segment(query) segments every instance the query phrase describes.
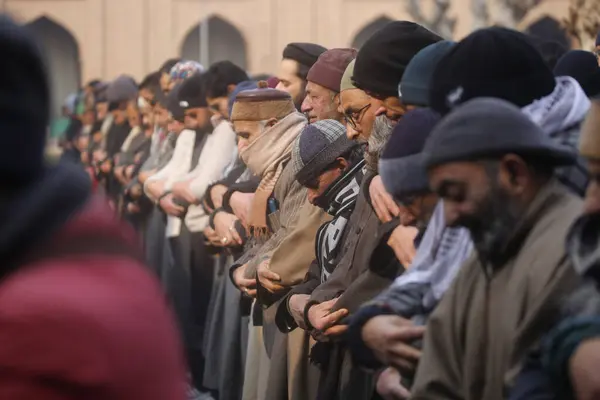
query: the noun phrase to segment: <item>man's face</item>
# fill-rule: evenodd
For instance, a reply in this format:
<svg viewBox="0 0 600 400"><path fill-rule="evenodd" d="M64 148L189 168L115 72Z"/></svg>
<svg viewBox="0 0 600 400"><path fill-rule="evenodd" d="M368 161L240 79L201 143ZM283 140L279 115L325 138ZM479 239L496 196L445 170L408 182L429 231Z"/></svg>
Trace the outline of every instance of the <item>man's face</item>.
<svg viewBox="0 0 600 400"><path fill-rule="evenodd" d="M444 202L445 219L448 226L463 226L469 230L474 243L480 255L492 259L506 242L523 213L523 209L500 179L500 168L498 163L493 164L486 162L455 162L436 167L429 172L430 187Z"/></svg>
<svg viewBox="0 0 600 400"><path fill-rule="evenodd" d="M240 154L264 132L265 128L265 121L234 121L232 125L235 132L237 136L238 142L238 150Z"/></svg>
<svg viewBox="0 0 600 400"><path fill-rule="evenodd" d="M159 83L160 83L161 90L166 93L169 91L170 81L170 76L168 73L164 73L164 71L161 75Z"/></svg>
<svg viewBox="0 0 600 400"><path fill-rule="evenodd" d="M96 103L96 113L97 117L99 120L103 120L106 116L108 113L108 103L106 102Z"/></svg>
<svg viewBox="0 0 600 400"><path fill-rule="evenodd" d="M83 125L90 125L94 124L95 120L95 111L93 110L89 110L85 111L82 117L82 121Z"/></svg>
<svg viewBox="0 0 600 400"><path fill-rule="evenodd" d="M283 59L281 62L279 71L277 77L279 82L275 89L284 91L290 94L297 108L300 109L305 96L305 81L303 80L297 75L298 71L298 64L296 61L288 59Z"/></svg>
<svg viewBox="0 0 600 400"><path fill-rule="evenodd" d="M366 143L371 135L375 118L375 111L371 105L369 96L363 91L359 89L351 89L340 92L341 108L345 118L348 138L352 140L360 140Z"/></svg>
<svg viewBox="0 0 600 400"><path fill-rule="evenodd" d="M318 84L308 81L306 88L306 94L300 110L308 117L310 124L322 120L329 119L333 119L338 121L342 121L342 115L338 112L339 104L339 94L336 93Z"/></svg>
<svg viewBox="0 0 600 400"><path fill-rule="evenodd" d="M585 197L584 210L585 214L596 214L600 213L600 160L588 160L588 169L590 177L590 181L588 185Z"/></svg>
<svg viewBox="0 0 600 400"><path fill-rule="evenodd" d="M166 108L159 104L154 105L154 123L160 127L165 129L168 123L169 116L169 112Z"/></svg>
<svg viewBox="0 0 600 400"><path fill-rule="evenodd" d="M171 115L169 119L167 128L169 132L173 132L177 134L181 133L185 128L185 127L184 123L174 119Z"/></svg>
<svg viewBox="0 0 600 400"><path fill-rule="evenodd" d="M224 119L228 120L229 118L228 98L224 96L223 97L213 98L207 98L209 109L212 115L216 115Z"/></svg>
<svg viewBox="0 0 600 400"><path fill-rule="evenodd" d="M398 97L394 96L390 97L382 98L375 96L371 96L370 102L371 106L374 110L375 116L384 115L393 122L394 126L409 109L400 101Z"/></svg>
<svg viewBox="0 0 600 400"><path fill-rule="evenodd" d="M316 205L316 201L319 197L323 195L333 182L337 180L342 174L344 170L343 166L348 164L341 164L325 171L314 180L306 184L307 190L307 199L311 204Z"/></svg>
<svg viewBox="0 0 600 400"><path fill-rule="evenodd" d="M130 104L127 109L127 116L129 124L132 127L140 126L141 123L140 118L140 114L137 108L131 104Z"/></svg>
<svg viewBox="0 0 600 400"><path fill-rule="evenodd" d="M193 130L196 130L204 128L210 123L210 113L207 108L191 108L184 111L184 120L185 128Z"/></svg>

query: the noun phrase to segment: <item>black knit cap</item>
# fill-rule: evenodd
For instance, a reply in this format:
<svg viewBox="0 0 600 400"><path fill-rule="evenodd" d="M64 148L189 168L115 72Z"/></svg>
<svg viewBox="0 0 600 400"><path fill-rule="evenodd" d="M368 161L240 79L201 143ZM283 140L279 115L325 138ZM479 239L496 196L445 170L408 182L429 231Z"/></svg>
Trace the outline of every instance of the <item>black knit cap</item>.
<svg viewBox="0 0 600 400"><path fill-rule="evenodd" d="M184 109L180 106L179 95L181 89L182 83L180 83L173 87L167 96L166 106L167 110L171 113L172 117L177 121L182 122L184 121Z"/></svg>
<svg viewBox="0 0 600 400"><path fill-rule="evenodd" d="M596 56L591 52L580 50L571 50L564 55L558 62L554 70L554 76L569 76L575 79L580 85L588 97L593 97L600 93L600 68Z"/></svg>
<svg viewBox="0 0 600 400"><path fill-rule="evenodd" d="M383 97L397 97L397 89L406 68L414 55L424 48L443 39L442 38L418 24L406 21L395 21L388 24L369 38L358 53L355 63L352 79L357 87L367 92Z"/></svg>
<svg viewBox="0 0 600 400"><path fill-rule="evenodd" d="M0 106L0 121L3 140L0 157L0 178L5 186L9 185L20 186L26 185L37 179L44 172L44 153L46 133L50 115L50 89L44 59L40 49L31 32L5 15L0 15L0 44L3 54L0 75L3 101Z"/></svg>
<svg viewBox="0 0 600 400"><path fill-rule="evenodd" d="M535 123L524 114L521 109L506 101L498 98L481 97L469 101L459 106L437 124L426 143L424 150L424 162L428 169L448 163L468 161L497 157L512 153L527 157L535 157L546 165L551 166L572 165L575 161L577 155L573 149L557 144Z"/></svg>
<svg viewBox="0 0 600 400"><path fill-rule="evenodd" d="M427 192L429 188L427 173L423 159L423 149L430 134L441 118L439 114L428 108L419 108L406 113L393 129L391 136L385 147L379 162L379 172L385 187L388 192L396 198Z"/></svg>
<svg viewBox="0 0 600 400"><path fill-rule="evenodd" d="M430 107L443 115L460 104L477 97L491 97L503 99L519 107L523 107L551 93L555 86L555 78L539 52L535 48L528 37L518 31L497 27L493 27L475 31L460 42L442 59L434 72L431 84Z"/></svg>
<svg viewBox="0 0 600 400"><path fill-rule="evenodd" d="M178 97L180 106L184 109L197 108L204 108L208 107L206 96L206 91L204 83L204 79L202 74L196 74L182 82Z"/></svg>
<svg viewBox="0 0 600 400"><path fill-rule="evenodd" d="M317 60L319 56L328 49L317 44L309 43L289 43L285 48L283 52L283 58L293 60L304 66L308 67L310 69Z"/></svg>

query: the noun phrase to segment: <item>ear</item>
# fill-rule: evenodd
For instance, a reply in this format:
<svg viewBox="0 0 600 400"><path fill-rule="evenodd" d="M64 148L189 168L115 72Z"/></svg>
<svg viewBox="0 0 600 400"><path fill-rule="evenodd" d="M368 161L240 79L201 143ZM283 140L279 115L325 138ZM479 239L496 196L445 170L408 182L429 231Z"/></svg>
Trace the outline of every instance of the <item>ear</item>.
<svg viewBox="0 0 600 400"><path fill-rule="evenodd" d="M338 157L336 160L336 162L340 165L340 169L342 170L346 170L349 164L347 160L341 157Z"/></svg>
<svg viewBox="0 0 600 400"><path fill-rule="evenodd" d="M527 166L527 165L521 157L515 154L507 154L500 160L500 180L504 187L507 188L515 194L519 194L523 192L530 183L531 179L531 175Z"/></svg>
<svg viewBox="0 0 600 400"><path fill-rule="evenodd" d="M266 127L269 128L273 126L278 122L277 118L270 118L266 123Z"/></svg>

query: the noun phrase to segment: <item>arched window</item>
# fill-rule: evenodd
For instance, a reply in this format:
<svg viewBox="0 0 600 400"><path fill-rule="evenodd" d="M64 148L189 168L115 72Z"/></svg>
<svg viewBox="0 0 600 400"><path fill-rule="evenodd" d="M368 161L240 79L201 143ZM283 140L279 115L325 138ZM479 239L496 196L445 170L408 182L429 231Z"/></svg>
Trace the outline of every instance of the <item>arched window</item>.
<svg viewBox="0 0 600 400"><path fill-rule="evenodd" d="M218 16L212 16L207 22L203 22L192 29L184 39L181 49L181 56L185 59L200 61L206 64L206 69L211 64L218 61L228 60L245 69L247 68L246 42L240 31L233 25ZM201 46L204 41L200 36L206 32L208 33L208 52L203 51L208 57L208 62L205 60L200 60L201 56ZM201 29L201 24L208 23L208 29Z"/></svg>
<svg viewBox="0 0 600 400"><path fill-rule="evenodd" d="M27 24L27 28L32 32L40 44L45 54L48 64L50 81L53 98L52 99L53 103L52 110L54 116L58 116L65 99L68 95L77 91L81 85L80 58L78 45L76 40L70 32L62 26L46 16L37 19Z"/></svg>

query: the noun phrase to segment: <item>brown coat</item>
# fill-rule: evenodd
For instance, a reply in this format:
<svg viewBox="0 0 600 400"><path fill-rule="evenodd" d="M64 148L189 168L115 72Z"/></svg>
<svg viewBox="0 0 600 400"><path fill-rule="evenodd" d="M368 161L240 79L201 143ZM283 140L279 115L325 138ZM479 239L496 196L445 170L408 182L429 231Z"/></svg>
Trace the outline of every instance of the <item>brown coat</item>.
<svg viewBox="0 0 600 400"><path fill-rule="evenodd" d="M497 400L504 399L514 374L518 371L521 360L544 332L555 322L561 300L576 284L577 278L565 253L565 237L570 226L581 211L581 200L570 194L566 188L552 180L539 193L507 246L505 261L499 266L483 265L475 254L465 263L451 287L445 295L428 322L423 353L412 390L412 399L419 400L463 399L470 400Z"/></svg>

